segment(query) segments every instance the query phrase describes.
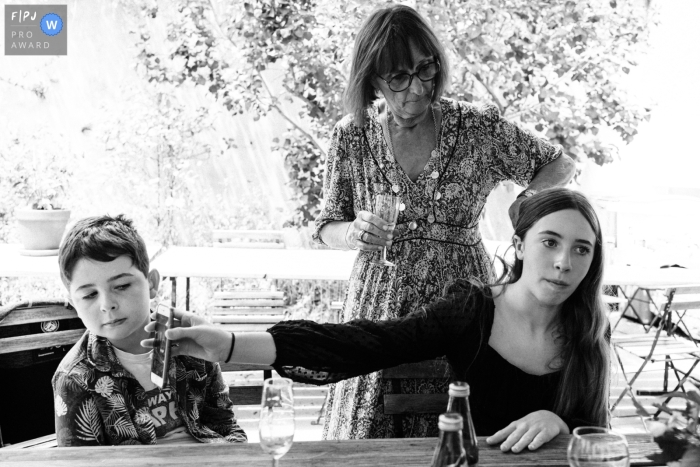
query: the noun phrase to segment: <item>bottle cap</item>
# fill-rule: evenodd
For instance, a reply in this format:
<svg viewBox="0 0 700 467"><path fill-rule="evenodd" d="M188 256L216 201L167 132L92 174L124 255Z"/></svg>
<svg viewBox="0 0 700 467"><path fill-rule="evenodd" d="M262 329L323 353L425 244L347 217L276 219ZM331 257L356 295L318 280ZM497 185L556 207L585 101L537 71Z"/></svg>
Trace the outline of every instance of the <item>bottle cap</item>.
<svg viewBox="0 0 700 467"><path fill-rule="evenodd" d="M470 394L470 386L465 382L457 381L449 384L449 390L448 395L454 397L468 397Z"/></svg>
<svg viewBox="0 0 700 467"><path fill-rule="evenodd" d="M446 431L451 432L455 431L462 430L463 426L463 419L461 415L456 413L446 413L439 416L438 426L441 431Z"/></svg>

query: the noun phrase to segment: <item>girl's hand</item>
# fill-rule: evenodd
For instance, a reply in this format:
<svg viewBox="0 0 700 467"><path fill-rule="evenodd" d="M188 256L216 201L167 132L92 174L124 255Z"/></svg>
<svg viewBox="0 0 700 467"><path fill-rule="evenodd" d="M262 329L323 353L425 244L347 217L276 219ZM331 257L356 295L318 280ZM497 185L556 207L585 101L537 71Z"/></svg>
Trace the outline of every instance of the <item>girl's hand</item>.
<svg viewBox="0 0 700 467"><path fill-rule="evenodd" d="M394 224L390 224L374 214L368 211L360 211L355 219L348 228L346 235L346 242L351 248L366 251L381 251L384 246L390 247L392 243Z"/></svg>
<svg viewBox="0 0 700 467"><path fill-rule="evenodd" d="M536 450L544 444L560 434L569 434L569 428L560 417L552 412L544 410L533 412L524 417L509 424L508 426L486 439L488 444L494 444L501 443L500 449L505 452L510 450L517 453L521 451L527 447L530 450Z"/></svg>
<svg viewBox="0 0 700 467"><path fill-rule="evenodd" d="M172 328L166 331L166 337L174 344L171 348L171 355L186 355L213 362L223 361L229 353L232 339L231 333L224 331L220 328L210 324L203 318L192 313L174 309L174 320ZM149 338L140 342L142 346L148 348L154 348L154 338ZM152 321L143 328L148 332L154 332L156 323Z"/></svg>

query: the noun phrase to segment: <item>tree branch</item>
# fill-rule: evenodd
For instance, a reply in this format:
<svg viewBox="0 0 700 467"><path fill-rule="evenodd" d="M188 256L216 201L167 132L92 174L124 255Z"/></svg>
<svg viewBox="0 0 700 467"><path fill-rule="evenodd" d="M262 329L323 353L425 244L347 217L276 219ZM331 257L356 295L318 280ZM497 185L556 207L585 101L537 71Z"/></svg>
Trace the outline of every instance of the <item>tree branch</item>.
<svg viewBox="0 0 700 467"><path fill-rule="evenodd" d="M27 87L17 83L11 80L0 77L0 81L4 82L10 85L17 87L26 91L34 94L41 99L45 99L45 88L39 84L35 85L35 87L31 89Z"/></svg>
<svg viewBox="0 0 700 467"><path fill-rule="evenodd" d="M572 68L553 81L548 81L547 85L539 90L541 91L550 88L555 88L563 81L567 79L570 80L577 71L585 65L589 63L589 59L594 55L594 51L588 51L583 54L581 54L580 59ZM538 109L544 102L539 102L511 113L505 113L503 118L510 118L517 117L521 115Z"/></svg>
<svg viewBox="0 0 700 467"><path fill-rule="evenodd" d="M267 82L261 72L257 69L255 70L263 85L270 99L270 107L274 108L280 115L296 129L309 139L316 148L326 157L326 151L317 139L310 133L300 126L301 125L288 116L277 103L278 99L273 95ZM209 5L213 15L216 28L220 35L235 48L237 48L237 44L235 44L229 36L224 33L220 26L217 14L213 4L212 0L208 0ZM263 102L258 99L259 103L263 104Z"/></svg>
<svg viewBox="0 0 700 467"><path fill-rule="evenodd" d="M323 155L325 158L326 152L317 139L310 133L305 130L297 123L290 118L280 107L276 102L278 100L273 96L265 79L261 73L256 70L266 90L272 99L271 106L276 109L281 116L295 127L299 131L308 138L314 145Z"/></svg>
<svg viewBox="0 0 700 467"><path fill-rule="evenodd" d="M503 114L505 108L499 97L495 91L492 87L488 85L482 77L480 73L475 73L468 71L486 90L491 96L495 102L498 108L500 113Z"/></svg>
<svg viewBox="0 0 700 467"><path fill-rule="evenodd" d="M499 97L493 88L487 84L485 80L481 76L478 72L475 73L468 69L467 68L467 72L473 76L484 88L493 99L495 102L501 114L503 113L505 108ZM455 33L457 32L457 29L455 21L455 15L447 15L450 19L451 26ZM468 62L468 60L462 48L456 51L464 60Z"/></svg>

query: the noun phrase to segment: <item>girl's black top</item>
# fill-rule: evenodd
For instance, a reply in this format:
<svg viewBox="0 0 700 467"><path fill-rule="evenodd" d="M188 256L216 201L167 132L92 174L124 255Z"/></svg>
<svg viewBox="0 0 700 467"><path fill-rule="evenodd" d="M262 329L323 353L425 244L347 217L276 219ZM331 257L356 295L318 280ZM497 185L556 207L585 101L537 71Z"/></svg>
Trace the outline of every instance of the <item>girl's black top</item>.
<svg viewBox="0 0 700 467"><path fill-rule="evenodd" d="M284 321L269 329L276 344L277 358L273 366L280 375L300 382L321 385L399 365L446 356L451 368L450 379L465 381L470 385L470 403L474 425L478 436L489 436L513 422L537 410L553 411L561 375L560 371L539 375L528 374L510 363L488 345L494 314L494 301L479 287L462 282L451 288L445 296L427 307L399 319L375 322L359 319L343 324L321 324L310 321ZM573 417L562 417L572 431L576 426L596 425L586 419L585 414L578 413Z"/></svg>

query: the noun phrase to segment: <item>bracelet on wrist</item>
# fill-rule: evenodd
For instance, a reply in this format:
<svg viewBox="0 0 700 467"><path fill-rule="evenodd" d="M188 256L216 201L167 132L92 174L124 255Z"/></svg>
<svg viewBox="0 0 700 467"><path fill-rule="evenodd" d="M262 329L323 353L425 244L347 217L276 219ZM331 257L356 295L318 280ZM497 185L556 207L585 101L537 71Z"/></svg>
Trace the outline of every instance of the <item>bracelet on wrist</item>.
<svg viewBox="0 0 700 467"><path fill-rule="evenodd" d="M228 363L230 361L234 347L235 341L235 335L232 331L231 334L231 338L232 338L229 352L227 357L225 361L225 363Z"/></svg>

